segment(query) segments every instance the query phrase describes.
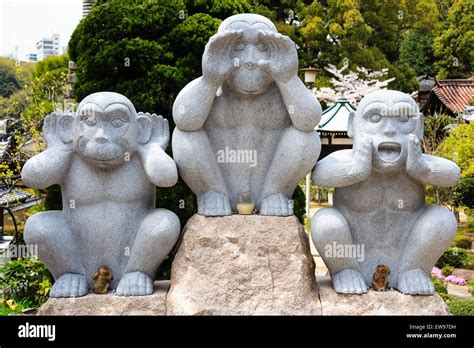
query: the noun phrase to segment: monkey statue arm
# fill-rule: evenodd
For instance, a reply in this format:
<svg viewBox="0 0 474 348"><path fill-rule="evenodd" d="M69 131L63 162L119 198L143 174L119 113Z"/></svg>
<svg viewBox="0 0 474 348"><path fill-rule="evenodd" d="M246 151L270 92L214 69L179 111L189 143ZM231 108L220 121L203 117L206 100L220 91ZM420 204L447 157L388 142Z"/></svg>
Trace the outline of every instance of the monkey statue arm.
<svg viewBox="0 0 474 348"><path fill-rule="evenodd" d="M167 147L170 139L169 130L169 121L161 116L139 113L138 118L140 124L149 124L142 129L142 133L139 137L141 145L139 147L138 152L140 157L146 174L149 180L155 185L161 187L170 187L176 184L178 177L177 167L173 159L164 151ZM151 131L147 132L148 128Z"/></svg>
<svg viewBox="0 0 474 348"><path fill-rule="evenodd" d="M260 60L258 63L261 68L269 73L274 79L278 86L292 122L295 128L301 131L306 132L312 131L316 127L320 120L322 109L320 104L317 100L305 86L301 80L297 75L298 69L298 61L296 47L295 43L288 37L274 32L262 30L258 32L260 39L267 43L271 52L271 60Z"/></svg>
<svg viewBox="0 0 474 348"><path fill-rule="evenodd" d="M370 138L364 138L358 143L354 144L353 150L342 150L329 155L317 163L313 172L312 180L319 186L324 187L340 187L352 185L356 183L364 181L368 177L372 170L372 142Z"/></svg>
<svg viewBox="0 0 474 348"><path fill-rule="evenodd" d="M300 78L295 75L287 82L277 82L285 104L286 105L293 124L296 129L306 132L313 131L319 122L321 117L322 109L320 104L317 100L304 85Z"/></svg>
<svg viewBox="0 0 474 348"><path fill-rule="evenodd" d="M234 42L242 36L243 30L232 30L217 34L210 38L206 46L202 61L203 76L191 81L178 95L174 103L172 112L175 123L178 129L185 131L195 131L202 128L209 114L215 98L217 91L225 79L231 72L239 67L239 62L234 63L230 58L230 53Z"/></svg>
<svg viewBox="0 0 474 348"><path fill-rule="evenodd" d="M66 113L62 114L58 113L52 113L45 118L43 128L43 134L47 144L47 149L39 154L33 157L26 162L21 173L23 183L28 186L33 188L42 189L52 185L61 183L68 169L72 155L72 125L74 118L73 114Z"/></svg>
<svg viewBox="0 0 474 348"><path fill-rule="evenodd" d="M406 167L408 174L415 179L425 184L429 184L444 187L452 187L458 182L460 175L460 168L452 161L439 157L423 154L421 149L420 142L413 133L409 137L407 162Z"/></svg>

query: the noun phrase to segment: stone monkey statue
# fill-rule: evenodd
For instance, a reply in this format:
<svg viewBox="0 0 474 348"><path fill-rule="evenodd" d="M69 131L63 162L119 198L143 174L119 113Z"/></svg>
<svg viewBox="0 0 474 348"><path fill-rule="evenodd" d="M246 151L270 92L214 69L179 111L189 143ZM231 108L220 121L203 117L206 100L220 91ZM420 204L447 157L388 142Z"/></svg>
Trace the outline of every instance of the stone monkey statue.
<svg viewBox="0 0 474 348"><path fill-rule="evenodd" d="M230 215L235 208L238 193L251 192L256 207L262 215L275 215L286 216L294 214L289 200L298 182L309 172L316 162L320 151L320 140L314 129L320 120L321 106L297 76L298 64L296 45L286 36L279 34L272 22L262 16L254 14L238 14L223 20L216 35L211 38L206 46L202 61L203 76L191 81L177 96L173 108L173 115L176 125L172 141L174 158L178 166L180 174L198 197L198 214L210 216ZM219 152L232 151L236 154L255 155L255 163L219 160Z"/></svg>
<svg viewBox="0 0 474 348"><path fill-rule="evenodd" d="M137 113L132 103L122 95L110 92L89 94L79 105L77 113L53 113L45 118L43 129L47 149L27 161L22 171L22 180L27 186L40 189L59 183L62 190L63 210L42 212L31 216L26 223L24 235L27 243L38 245L39 256L56 279L51 292L51 297L74 297L86 295L91 288L94 274L101 265L108 266L114 276L110 286L119 295L145 295L153 293L153 279L158 266L171 250L178 239L180 231L180 222L175 214L165 209L155 209L155 186L171 187L177 182L177 169L173 160L164 151L169 141L169 128L167 120L155 115Z"/></svg>
<svg viewBox="0 0 474 348"><path fill-rule="evenodd" d="M398 91L382 90L371 93L362 99L355 114L351 114L348 126L348 135L353 138L353 149L334 152L317 163L313 173L313 181L320 187L335 187L334 206L317 211L313 217L311 229L312 240L330 272L335 290L341 293L365 293L371 284L373 272L377 265L387 265L391 271L389 278L390 285L407 294L431 295L435 292L430 276L431 268L449 245L456 232L457 224L453 213L444 207L425 204L424 184L429 184L446 187L454 186L459 178L460 170L456 164L446 159L423 154L420 144L423 134L423 119L416 102L409 96ZM342 257L334 257L331 249L335 246L362 246L364 256L360 259L348 253Z"/></svg>

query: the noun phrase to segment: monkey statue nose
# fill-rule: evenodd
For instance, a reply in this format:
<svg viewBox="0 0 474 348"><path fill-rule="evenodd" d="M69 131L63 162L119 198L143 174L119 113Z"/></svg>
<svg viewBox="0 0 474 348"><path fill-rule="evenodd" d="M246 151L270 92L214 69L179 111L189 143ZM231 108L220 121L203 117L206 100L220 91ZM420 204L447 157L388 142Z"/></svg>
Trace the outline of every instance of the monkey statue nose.
<svg viewBox="0 0 474 348"><path fill-rule="evenodd" d="M254 70L257 66L257 64L253 62L246 62L245 64L244 62L244 67L250 70Z"/></svg>
<svg viewBox="0 0 474 348"><path fill-rule="evenodd" d="M105 137L101 136L102 137L96 137L95 140L97 143L102 144L106 143L109 140Z"/></svg>

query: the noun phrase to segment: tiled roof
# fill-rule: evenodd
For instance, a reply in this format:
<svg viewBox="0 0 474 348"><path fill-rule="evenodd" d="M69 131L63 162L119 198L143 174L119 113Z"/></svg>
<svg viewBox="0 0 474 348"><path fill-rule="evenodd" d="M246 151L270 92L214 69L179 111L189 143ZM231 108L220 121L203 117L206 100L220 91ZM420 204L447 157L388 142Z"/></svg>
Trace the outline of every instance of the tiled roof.
<svg viewBox="0 0 474 348"><path fill-rule="evenodd" d="M432 90L445 106L449 109L454 113L460 113L464 112L465 108L474 97L474 78L468 79L459 79L443 80L439 80L436 85Z"/></svg>

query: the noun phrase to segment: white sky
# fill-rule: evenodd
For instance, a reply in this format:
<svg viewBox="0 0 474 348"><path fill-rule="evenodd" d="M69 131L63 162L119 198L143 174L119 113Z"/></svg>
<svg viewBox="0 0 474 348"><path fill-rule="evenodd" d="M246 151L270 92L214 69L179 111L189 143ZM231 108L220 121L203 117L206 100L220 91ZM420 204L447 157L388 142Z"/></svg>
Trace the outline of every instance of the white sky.
<svg viewBox="0 0 474 348"><path fill-rule="evenodd" d="M18 58L21 60L26 60L26 54L31 53L37 53L36 46L36 42L40 40L44 37L49 37L54 33L60 33L60 40L61 54L64 46L66 47L72 33L79 22L82 18L82 0L0 0L0 55L4 56L15 53L15 48L18 44Z"/></svg>

